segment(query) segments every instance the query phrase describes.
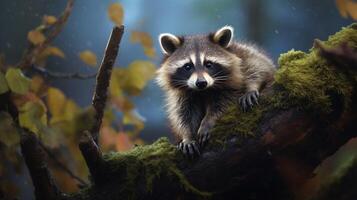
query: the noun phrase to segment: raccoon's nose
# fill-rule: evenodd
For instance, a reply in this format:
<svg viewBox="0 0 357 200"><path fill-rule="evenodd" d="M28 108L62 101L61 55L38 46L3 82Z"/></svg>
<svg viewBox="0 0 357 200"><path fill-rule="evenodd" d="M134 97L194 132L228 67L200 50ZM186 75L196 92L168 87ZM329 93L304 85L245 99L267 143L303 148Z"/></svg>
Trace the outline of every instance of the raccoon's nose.
<svg viewBox="0 0 357 200"><path fill-rule="evenodd" d="M203 79L199 79L196 81L196 85L198 89L204 89L207 85L207 81Z"/></svg>

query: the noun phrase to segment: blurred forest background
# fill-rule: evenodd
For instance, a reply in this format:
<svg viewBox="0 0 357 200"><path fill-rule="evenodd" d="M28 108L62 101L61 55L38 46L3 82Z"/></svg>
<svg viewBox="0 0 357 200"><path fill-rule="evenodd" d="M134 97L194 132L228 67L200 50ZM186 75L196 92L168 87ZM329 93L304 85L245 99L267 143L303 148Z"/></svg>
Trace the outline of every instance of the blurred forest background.
<svg viewBox="0 0 357 200"><path fill-rule="evenodd" d="M56 23L58 17L66 7L67 0L1 0L0 5L0 65L1 69L0 84L6 79L9 88L0 87L5 92L11 90L13 98L20 110L20 125L30 129L42 138L45 146L52 157L51 168L57 182L63 190L69 192L78 190L77 183L82 186L88 182L86 169L77 147L79 130L86 128L92 112L88 107L91 101L95 79L91 78L82 80L77 78L67 79L48 76L42 72L38 73L38 68L58 73L70 74L75 72L90 75L96 72L104 51L109 34L114 24L125 24L126 31L122 40L110 88L110 105L106 112L104 124L101 131L101 141L106 151L113 150L125 151L133 146L151 142L162 136L171 137L165 116L162 92L153 81L154 71L160 63L161 54L156 36L165 31L175 34L190 34L211 32L226 24L232 25L235 29L235 38L239 40L251 41L262 47L276 61L280 54L291 49L307 51L315 38L324 39L341 28L354 22L347 15L357 18L355 13L350 13L343 9L344 1L324 0L317 1L305 0L268 1L252 0L194 0L185 1L163 0L123 0L119 1L107 0L76 0L68 20L63 29L46 50L36 58L36 69L23 69L22 72L9 67L16 66L22 58L26 49L40 45L46 38L46 28ZM19 150L19 139L9 117L6 113L0 113L0 198L16 197L20 199L32 199L33 189L30 179ZM337 154L343 155L320 171L319 178L325 177L332 172L338 173L338 168L353 158L353 145L348 145ZM313 181L306 186L313 191ZM76 124L70 124L68 120L77 119ZM352 5L357 11L357 4L347 0Z"/></svg>

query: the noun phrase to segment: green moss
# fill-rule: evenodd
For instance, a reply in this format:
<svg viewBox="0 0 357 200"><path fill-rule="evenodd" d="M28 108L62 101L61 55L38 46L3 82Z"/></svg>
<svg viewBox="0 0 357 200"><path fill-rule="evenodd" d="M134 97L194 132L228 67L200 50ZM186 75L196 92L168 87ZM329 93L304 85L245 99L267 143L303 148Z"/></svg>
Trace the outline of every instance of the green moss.
<svg viewBox="0 0 357 200"><path fill-rule="evenodd" d="M264 101L262 99L260 105L256 106L248 112L244 113L241 110L239 106L235 105L229 108L227 112L219 119L216 125L211 132L212 133L212 137L210 141L209 147L221 147L225 145L225 141L235 136L241 136L242 139L249 137L254 137L254 133L259 123L258 123L263 115L262 115L269 107L265 106L267 101L265 98Z"/></svg>
<svg viewBox="0 0 357 200"><path fill-rule="evenodd" d="M286 53L281 55L278 62L280 67L275 76L275 85L284 89L279 92L285 93L282 95L288 99L284 100L291 106L297 106L306 109L312 109L326 113L330 112L332 103L331 98L331 94L339 95L348 100L352 92L352 85L350 81L343 71L334 66L319 55L319 50L313 47L308 54L300 51L296 51L292 50ZM357 49L357 30L352 25L343 29L339 32L329 37L328 41L323 42L323 45L332 48L342 43L347 42L352 47ZM347 100L345 106L349 106Z"/></svg>
<svg viewBox="0 0 357 200"><path fill-rule="evenodd" d="M91 199L113 199L110 197L126 197L126 199L136 199L143 195L150 195L156 180L162 177L164 177L172 181L172 187L178 188L197 197L209 197L210 193L201 191L196 188L187 180L185 176L178 167L179 162L185 159L169 141L167 138L161 138L151 145L138 146L127 152L119 153L118 152L105 154L104 157L105 162L103 178L110 185L106 185L106 190L111 190L107 187L115 187L109 194L105 193L95 185L80 192L81 199L86 199L85 196L89 193L97 197Z"/></svg>
<svg viewBox="0 0 357 200"><path fill-rule="evenodd" d="M154 143L150 145L143 146L139 146L130 151L123 153L114 153L108 154L104 157L111 171L112 170L122 170L122 165L125 165L126 171L128 175L126 178L126 187L131 188L135 188L136 179L144 174L145 178L144 179L146 183L146 189L149 193L152 191L153 181L158 178L162 175L167 175L178 179L180 184L187 192L191 192L199 195L206 196L210 194L200 191L193 186L187 181L185 177L176 165L179 161L183 159L182 155L177 152L176 147L171 144L170 143L167 138L161 138Z"/></svg>
<svg viewBox="0 0 357 200"><path fill-rule="evenodd" d="M324 42L324 45L326 45L329 47L334 47L342 43L343 42L347 42L352 48L357 49L357 37L356 33L357 29L357 23L355 23L347 27L342 28L342 30L333 35L330 36L327 41Z"/></svg>

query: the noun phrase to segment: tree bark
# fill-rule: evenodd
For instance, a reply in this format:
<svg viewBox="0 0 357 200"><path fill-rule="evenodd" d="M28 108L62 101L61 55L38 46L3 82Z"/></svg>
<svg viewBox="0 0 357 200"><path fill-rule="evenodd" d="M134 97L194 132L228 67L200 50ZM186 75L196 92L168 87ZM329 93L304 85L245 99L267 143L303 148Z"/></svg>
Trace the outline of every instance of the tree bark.
<svg viewBox="0 0 357 200"><path fill-rule="evenodd" d="M96 144L98 144L99 132L101 125L105 107L107 99L108 88L110 81L111 76L111 72L117 56L121 39L124 32L124 27L123 25L119 27L114 27L110 36L104 55L103 60L99 69L96 81L95 94L94 92L92 104L96 112L95 117L95 123L91 131L92 137Z"/></svg>
<svg viewBox="0 0 357 200"><path fill-rule="evenodd" d="M21 151L29 170L35 190L36 199L41 200L47 200L49 199L58 200L62 198L62 193L58 189L53 180L50 174L48 169L47 164L46 154L41 146L40 147L39 141L35 133L32 133L25 129L21 129L22 134L21 137Z"/></svg>

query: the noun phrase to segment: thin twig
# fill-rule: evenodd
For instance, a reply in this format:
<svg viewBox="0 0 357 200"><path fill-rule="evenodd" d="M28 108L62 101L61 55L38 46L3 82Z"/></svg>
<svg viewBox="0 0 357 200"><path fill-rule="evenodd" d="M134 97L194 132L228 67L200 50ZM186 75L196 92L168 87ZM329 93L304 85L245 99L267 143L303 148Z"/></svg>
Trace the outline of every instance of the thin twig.
<svg viewBox="0 0 357 200"><path fill-rule="evenodd" d="M48 77L58 79L90 79L96 77L97 73L91 74L70 73L62 73L49 71L48 69L43 68L32 65L31 67L31 71L32 70L44 76L44 77Z"/></svg>
<svg viewBox="0 0 357 200"><path fill-rule="evenodd" d="M118 53L120 43L122 36L124 32L124 25L119 27L114 27L107 45L101 65L96 79L96 83L95 92L93 96L92 104L96 112L95 117L95 122L91 130L92 137L96 144L98 144L99 131L102 123L102 120L107 98L108 88L110 80L112 68Z"/></svg>
<svg viewBox="0 0 357 200"><path fill-rule="evenodd" d="M52 28L48 34L45 41L37 46L31 45L29 47L25 52L25 54L17 65L19 68L23 69L31 67L31 66L36 60L37 56L45 50L48 46L57 36L62 30L67 21L70 14L71 14L74 2L74 0L68 0L67 4L65 9L61 15L53 25L51 26Z"/></svg>
<svg viewBox="0 0 357 200"><path fill-rule="evenodd" d="M39 144L44 150L51 159L55 162L57 166L67 173L70 177L78 181L81 185L82 186L88 186L88 184L82 179L76 175L65 165L58 160L56 155L54 155L48 147L40 141L39 140Z"/></svg>

